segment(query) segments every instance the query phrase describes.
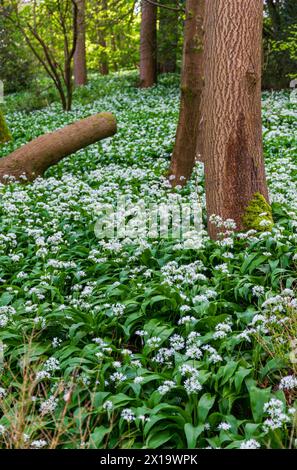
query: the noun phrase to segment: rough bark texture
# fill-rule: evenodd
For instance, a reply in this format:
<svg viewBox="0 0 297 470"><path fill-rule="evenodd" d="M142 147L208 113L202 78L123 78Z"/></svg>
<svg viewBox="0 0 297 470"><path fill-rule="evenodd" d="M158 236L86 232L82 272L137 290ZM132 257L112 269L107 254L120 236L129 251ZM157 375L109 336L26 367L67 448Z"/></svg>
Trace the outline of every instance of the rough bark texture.
<svg viewBox="0 0 297 470"><path fill-rule="evenodd" d="M86 85L87 81L86 51L86 44L85 40L86 35L85 30L85 0L77 0L76 4L78 8L77 17L77 39L75 52L74 57L74 78L76 86L81 86Z"/></svg>
<svg viewBox="0 0 297 470"><path fill-rule="evenodd" d="M178 22L179 18L178 7L178 0L162 0L158 3L174 8L172 10L160 7L159 10L159 21L158 44L158 73L172 73L176 72L177 53L178 41Z"/></svg>
<svg viewBox="0 0 297 470"><path fill-rule="evenodd" d="M187 0L186 7L186 14L184 40L183 62L181 84L181 96L180 113L175 145L171 162L170 175L176 177L170 180L173 186L180 185L184 185L191 175L195 163L195 159L201 159L197 145L201 115L201 101L203 86L203 39L204 33L203 26L203 22L205 6L205 0Z"/></svg>
<svg viewBox="0 0 297 470"><path fill-rule="evenodd" d="M140 50L140 88L147 88L152 86L156 83L157 77L157 58L156 54L157 44L157 30L156 26L157 20L157 7L153 5L145 0L142 0L141 7L141 27Z"/></svg>
<svg viewBox="0 0 297 470"><path fill-rule="evenodd" d="M2 113L0 109L0 145L5 143L11 140L11 136L5 121L4 115Z"/></svg>
<svg viewBox="0 0 297 470"><path fill-rule="evenodd" d="M18 180L23 181L22 175L26 174L27 180L31 181L45 172L47 168L57 163L65 157L87 146L107 137L114 135L117 127L115 117L110 113L102 113L89 117L51 133L46 134L35 139L4 158L0 158L0 182L4 183L7 182L6 175L13 176Z"/></svg>
<svg viewBox="0 0 297 470"><path fill-rule="evenodd" d="M268 195L263 157L261 110L261 69L263 6L263 0L245 0L245 6L237 0L214 0L206 2L204 51L205 59L205 86L203 96L203 152L205 163L206 195L208 216L214 214L226 219L234 219L239 230L243 228L242 218L246 209L255 193L261 193L268 201ZM217 231L213 224L209 224L209 235L215 239Z"/></svg>

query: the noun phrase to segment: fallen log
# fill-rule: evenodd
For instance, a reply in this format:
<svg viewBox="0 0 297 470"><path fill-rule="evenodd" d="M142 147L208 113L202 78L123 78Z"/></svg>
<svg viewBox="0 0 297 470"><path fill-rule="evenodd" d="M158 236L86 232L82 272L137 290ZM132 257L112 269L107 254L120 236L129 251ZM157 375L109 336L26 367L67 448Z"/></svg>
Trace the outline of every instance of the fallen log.
<svg viewBox="0 0 297 470"><path fill-rule="evenodd" d="M116 118L110 113L104 112L84 119L76 122L56 131L41 136L26 144L7 156L0 159L0 183L6 183L12 177L19 181L32 181L39 176L42 176L49 167L56 164L65 157L100 140L111 136L115 134L117 129Z"/></svg>

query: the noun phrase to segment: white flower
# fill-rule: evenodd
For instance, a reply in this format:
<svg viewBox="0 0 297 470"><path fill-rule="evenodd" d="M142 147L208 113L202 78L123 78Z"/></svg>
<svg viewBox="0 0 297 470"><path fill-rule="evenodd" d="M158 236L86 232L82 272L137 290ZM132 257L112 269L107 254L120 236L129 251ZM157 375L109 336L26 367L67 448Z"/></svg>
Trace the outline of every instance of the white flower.
<svg viewBox="0 0 297 470"><path fill-rule="evenodd" d="M220 430L227 431L231 429L231 425L230 424L225 422L221 422L218 426L218 430Z"/></svg>
<svg viewBox="0 0 297 470"><path fill-rule="evenodd" d="M192 366L188 364L184 364L178 368L182 376L193 376L197 377L199 375L199 371Z"/></svg>
<svg viewBox="0 0 297 470"><path fill-rule="evenodd" d="M143 382L144 378L145 377L139 376L138 376L134 378L134 382L135 384L139 384Z"/></svg>
<svg viewBox="0 0 297 470"><path fill-rule="evenodd" d="M283 378L282 378L280 383L279 388L283 390L291 390L297 388L297 378L292 375L290 375Z"/></svg>
<svg viewBox="0 0 297 470"><path fill-rule="evenodd" d="M50 373L44 370L42 370L36 373L36 380L42 380L46 378L50 378L51 377Z"/></svg>
<svg viewBox="0 0 297 470"><path fill-rule="evenodd" d="M196 394L203 389L202 388L202 387L198 379L197 380L197 376L192 376L185 381L184 386L185 389L188 394Z"/></svg>
<svg viewBox="0 0 297 470"><path fill-rule="evenodd" d="M41 440L36 440L31 442L31 448L35 449L39 449L45 447L47 445L47 441L43 439L39 439Z"/></svg>
<svg viewBox="0 0 297 470"><path fill-rule="evenodd" d="M111 411L113 409L113 405L112 401L108 400L104 402L103 405L103 409L107 411Z"/></svg>
<svg viewBox="0 0 297 470"><path fill-rule="evenodd" d="M169 341L172 348L176 351L178 351L184 348L185 342L183 338L180 335L176 334L172 336Z"/></svg>
<svg viewBox="0 0 297 470"><path fill-rule="evenodd" d="M183 325L189 323L196 323L197 321L198 320L194 317L192 316L184 316L186 317L182 317L178 322L178 325Z"/></svg>
<svg viewBox="0 0 297 470"><path fill-rule="evenodd" d="M53 396L50 397L50 398L41 403L40 408L41 415L43 415L54 412L58 404L58 399Z"/></svg>
<svg viewBox="0 0 297 470"><path fill-rule="evenodd" d="M122 365L120 361L114 361L112 364L114 368L121 368Z"/></svg>
<svg viewBox="0 0 297 470"><path fill-rule="evenodd" d="M127 376L120 372L115 372L110 376L110 380L118 384L125 381L127 378Z"/></svg>
<svg viewBox="0 0 297 470"><path fill-rule="evenodd" d="M62 341L62 340L56 337L54 337L52 341L52 346L53 348L57 348L61 345Z"/></svg>
<svg viewBox="0 0 297 470"><path fill-rule="evenodd" d="M122 410L121 415L121 416L125 421L129 422L129 423L134 421L135 420L135 416L134 412L130 409L127 408L127 409Z"/></svg>
<svg viewBox="0 0 297 470"><path fill-rule="evenodd" d="M148 339L146 343L147 345L148 346L153 349L158 347L160 345L161 341L162 341L160 337L150 337L152 338Z"/></svg>
<svg viewBox="0 0 297 470"><path fill-rule="evenodd" d="M257 285L252 288L252 294L256 297L261 297L259 296L264 295L265 291L264 287L259 285Z"/></svg>
<svg viewBox="0 0 297 470"><path fill-rule="evenodd" d="M55 371L60 369L60 365L59 360L54 357L50 357L45 363L43 367L45 371Z"/></svg>
<svg viewBox="0 0 297 470"><path fill-rule="evenodd" d="M280 429L290 421L290 417L285 413L285 406L282 401L278 399L272 398L270 401L264 404L264 411L270 416L263 422L263 428L264 432L268 432L272 430Z"/></svg>
<svg viewBox="0 0 297 470"><path fill-rule="evenodd" d="M254 439L249 439L249 440L242 442L240 446L240 449L259 449L261 447L259 443Z"/></svg>
<svg viewBox="0 0 297 470"><path fill-rule="evenodd" d="M159 386L157 390L162 395L164 395L174 388L176 385L177 384L173 381L166 381L162 384L164 385Z"/></svg>
<svg viewBox="0 0 297 470"><path fill-rule="evenodd" d="M202 351L201 350L198 346L194 345L187 348L186 351L185 355L190 358L200 360L203 355Z"/></svg>

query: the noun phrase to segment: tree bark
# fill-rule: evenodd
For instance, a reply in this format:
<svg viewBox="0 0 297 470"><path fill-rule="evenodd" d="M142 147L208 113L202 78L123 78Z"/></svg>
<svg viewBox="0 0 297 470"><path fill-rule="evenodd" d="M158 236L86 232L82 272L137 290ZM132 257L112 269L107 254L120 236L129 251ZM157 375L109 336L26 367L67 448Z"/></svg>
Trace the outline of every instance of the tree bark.
<svg viewBox="0 0 297 470"><path fill-rule="evenodd" d="M86 49L85 14L85 0L77 0L76 2L78 10L77 13L77 39L75 52L74 57L74 78L76 86L82 86L86 85L87 81Z"/></svg>
<svg viewBox="0 0 297 470"><path fill-rule="evenodd" d="M184 38L183 60L181 84L181 94L180 113L174 150L172 155L170 173L172 186L184 185L190 177L192 173L196 158L202 160L197 146L198 142L199 127L201 120L201 101L203 86L203 40L204 34L203 23L205 7L205 0L187 0L186 5L186 14Z"/></svg>
<svg viewBox="0 0 297 470"><path fill-rule="evenodd" d="M1 110L0 111L0 145L6 143L11 140L11 136L9 131L3 114Z"/></svg>
<svg viewBox="0 0 297 470"><path fill-rule="evenodd" d="M114 135L117 127L115 117L110 113L101 113L84 119L67 126L54 132L43 135L26 144L7 156L0 159L0 182L5 184L8 180L7 175L11 176L20 181L24 181L23 175L25 175L27 181L32 181L39 176L43 175L46 170L51 166L56 164L65 157L87 146L107 137Z"/></svg>
<svg viewBox="0 0 297 470"><path fill-rule="evenodd" d="M157 77L157 30L156 26L157 18L157 7L144 0L142 0L141 7L141 12L142 16L141 21L140 55L140 88L147 88L152 86L156 83Z"/></svg>
<svg viewBox="0 0 297 470"><path fill-rule="evenodd" d="M263 0L246 0L244 6L237 0L213 0L206 2L204 51L205 57L205 85L203 95L203 152L205 163L205 180L208 217L214 214L226 219L234 219L239 230L244 229L242 219L246 209L255 193L261 193L268 202L268 194L263 157L261 109L261 67L263 12ZM209 223L209 235L216 239L218 230L214 225Z"/></svg>
<svg viewBox="0 0 297 470"><path fill-rule="evenodd" d="M176 9L175 11L160 7L159 10L159 22L158 45L158 73L172 73L176 72L177 53L178 41L178 22L179 18L178 5L178 0L163 0L159 3L164 4Z"/></svg>

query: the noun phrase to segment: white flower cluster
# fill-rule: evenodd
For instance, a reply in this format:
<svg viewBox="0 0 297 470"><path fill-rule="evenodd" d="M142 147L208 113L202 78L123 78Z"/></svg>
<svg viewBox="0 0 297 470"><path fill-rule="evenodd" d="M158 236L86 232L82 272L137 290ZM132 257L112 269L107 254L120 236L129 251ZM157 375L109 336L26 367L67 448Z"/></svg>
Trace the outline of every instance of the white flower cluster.
<svg viewBox="0 0 297 470"><path fill-rule="evenodd" d="M285 390L290 390L297 389L297 379L295 376L291 375L288 376L284 377L283 377L280 382L279 387L280 389Z"/></svg>
<svg viewBox="0 0 297 470"><path fill-rule="evenodd" d="M264 407L264 411L269 417L264 421L263 425L263 429L266 433L272 430L280 429L291 421L291 419L285 412L285 407L284 403L280 400L273 397L269 402L265 403Z"/></svg>

